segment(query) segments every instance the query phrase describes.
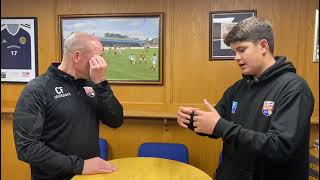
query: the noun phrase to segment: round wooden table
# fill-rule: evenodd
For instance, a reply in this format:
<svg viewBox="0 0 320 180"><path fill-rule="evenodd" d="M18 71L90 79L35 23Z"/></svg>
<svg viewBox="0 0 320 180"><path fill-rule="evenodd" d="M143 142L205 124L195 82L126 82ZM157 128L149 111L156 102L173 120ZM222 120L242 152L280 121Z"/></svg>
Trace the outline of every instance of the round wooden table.
<svg viewBox="0 0 320 180"><path fill-rule="evenodd" d="M117 169L115 172L108 174L86 175L78 175L73 177L72 180L213 180L209 175L197 168L187 164L176 161L165 159L160 158L142 157L133 157L131 158L126 158L116 159L108 161L109 162L117 167Z"/></svg>

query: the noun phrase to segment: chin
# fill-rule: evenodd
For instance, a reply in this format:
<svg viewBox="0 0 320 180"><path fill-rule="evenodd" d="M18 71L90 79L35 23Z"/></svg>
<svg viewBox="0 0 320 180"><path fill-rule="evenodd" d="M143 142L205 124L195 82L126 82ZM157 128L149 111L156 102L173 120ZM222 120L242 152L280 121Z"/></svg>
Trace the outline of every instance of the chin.
<svg viewBox="0 0 320 180"><path fill-rule="evenodd" d="M246 71L242 71L242 74L248 76L253 75L253 73Z"/></svg>

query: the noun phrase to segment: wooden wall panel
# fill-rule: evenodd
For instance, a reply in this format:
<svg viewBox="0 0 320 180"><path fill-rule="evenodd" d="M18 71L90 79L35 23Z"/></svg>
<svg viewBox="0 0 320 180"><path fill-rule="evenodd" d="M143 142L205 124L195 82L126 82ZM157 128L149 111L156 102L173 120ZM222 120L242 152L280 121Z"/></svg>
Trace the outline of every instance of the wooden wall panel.
<svg viewBox="0 0 320 180"><path fill-rule="evenodd" d="M127 117L123 126L117 129L113 129L100 125L100 135L108 140L110 149L110 158L116 158L136 156L138 147L141 143L149 141L185 143L189 149L190 163L211 175L217 166L219 152L221 151L222 141L198 136L178 126L174 118L178 107L182 105L195 106L203 109L202 99L207 98L213 105L219 100L226 88L241 78L241 72L234 61L209 61L209 11L221 11L251 9L257 9L258 15L266 18L273 23L275 34L275 54L288 56L297 68L298 72L309 84L314 94L316 102L313 118L315 124L319 122L319 63L312 63L314 16L314 9L319 6L318 0L285 0L281 1L273 0L268 1L258 0L158 0L152 1L148 0L1 0L1 16L38 16L38 32L39 74L44 73L51 62L59 61L60 47L58 25L58 15L88 14L131 13L164 12L164 69L163 73L164 85L112 85L112 89L123 105ZM25 179L30 177L29 165L17 160L13 143L12 124L12 117L6 113L2 113L1 130L1 179ZM3 112L12 112L24 84L17 84L1 83L1 108ZM312 126L311 143L320 136L316 125ZM15 169L19 169L18 174Z"/></svg>
<svg viewBox="0 0 320 180"><path fill-rule="evenodd" d="M313 57L314 38L315 20L315 9L318 8L319 10L319 0L311 0L306 3L302 4L304 9L306 9L305 13L301 13L300 21L302 22L300 27L299 42L301 42L299 45L299 51L298 74L304 78L308 83L312 91L315 98L315 103L313 117L313 122L319 122L319 63L312 63Z"/></svg>

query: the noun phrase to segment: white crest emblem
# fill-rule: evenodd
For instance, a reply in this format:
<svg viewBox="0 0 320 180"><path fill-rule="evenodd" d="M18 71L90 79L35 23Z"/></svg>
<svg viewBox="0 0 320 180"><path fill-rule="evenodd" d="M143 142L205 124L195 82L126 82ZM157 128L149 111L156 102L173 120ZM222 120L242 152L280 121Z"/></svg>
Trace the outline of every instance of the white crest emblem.
<svg viewBox="0 0 320 180"><path fill-rule="evenodd" d="M85 91L86 94L90 97L94 97L95 96L95 92L92 87L86 86L84 87L83 87Z"/></svg>

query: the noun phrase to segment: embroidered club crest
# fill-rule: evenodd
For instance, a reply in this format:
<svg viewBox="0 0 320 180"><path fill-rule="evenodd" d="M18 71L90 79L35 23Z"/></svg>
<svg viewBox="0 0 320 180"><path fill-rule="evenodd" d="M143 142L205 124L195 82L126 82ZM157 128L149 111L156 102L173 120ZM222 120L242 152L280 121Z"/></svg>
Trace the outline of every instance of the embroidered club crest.
<svg viewBox="0 0 320 180"><path fill-rule="evenodd" d="M90 97L94 97L95 95L95 93L92 87L91 87L86 86L82 88L84 88L86 94Z"/></svg>
<svg viewBox="0 0 320 180"><path fill-rule="evenodd" d="M22 36L19 38L20 45L21 44L23 44L21 45L26 44L26 37Z"/></svg>
<svg viewBox="0 0 320 180"><path fill-rule="evenodd" d="M232 106L231 113L234 114L235 114L237 108L238 102L234 101L232 101Z"/></svg>
<svg viewBox="0 0 320 180"><path fill-rule="evenodd" d="M267 117L272 115L274 106L274 102L272 101L264 101L263 107L262 108L262 112L264 116L268 116Z"/></svg>

